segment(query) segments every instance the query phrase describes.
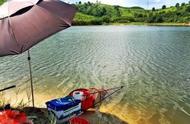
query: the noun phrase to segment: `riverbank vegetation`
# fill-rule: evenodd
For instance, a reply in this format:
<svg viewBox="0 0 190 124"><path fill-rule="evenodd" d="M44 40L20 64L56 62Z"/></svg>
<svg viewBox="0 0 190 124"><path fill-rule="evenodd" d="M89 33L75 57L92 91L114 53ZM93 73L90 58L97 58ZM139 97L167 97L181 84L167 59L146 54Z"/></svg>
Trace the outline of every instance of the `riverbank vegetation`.
<svg viewBox="0 0 190 124"><path fill-rule="evenodd" d="M83 2L78 2L75 4L78 9L78 12L75 17L74 21L74 25L92 25L113 24L128 24L132 23L143 24L151 23L153 24L157 23L162 24L162 23L167 25L171 24L175 25L175 24L179 25L184 24L188 24L190 21L190 2L181 4L177 3L176 4L175 6L168 7L165 5L161 6L163 7L157 10L154 6L151 10L145 10L144 8L138 7L128 7L114 6L102 4L99 2L93 3L89 2L81 3Z"/></svg>

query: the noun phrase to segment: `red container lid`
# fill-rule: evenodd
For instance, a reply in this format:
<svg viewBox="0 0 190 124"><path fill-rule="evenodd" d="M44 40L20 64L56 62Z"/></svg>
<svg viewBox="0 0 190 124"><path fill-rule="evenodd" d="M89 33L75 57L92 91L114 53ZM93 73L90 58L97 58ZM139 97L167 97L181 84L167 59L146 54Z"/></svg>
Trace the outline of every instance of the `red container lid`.
<svg viewBox="0 0 190 124"><path fill-rule="evenodd" d="M90 124L89 121L83 118L79 117L74 117L76 118L72 118L70 121L70 124Z"/></svg>

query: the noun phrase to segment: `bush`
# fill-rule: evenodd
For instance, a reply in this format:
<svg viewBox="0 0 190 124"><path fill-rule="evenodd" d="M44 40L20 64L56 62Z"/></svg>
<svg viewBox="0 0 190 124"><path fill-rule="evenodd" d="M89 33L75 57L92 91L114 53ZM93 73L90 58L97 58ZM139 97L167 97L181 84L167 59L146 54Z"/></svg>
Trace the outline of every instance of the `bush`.
<svg viewBox="0 0 190 124"><path fill-rule="evenodd" d="M156 10L154 6L152 9L152 11L155 11Z"/></svg>
<svg viewBox="0 0 190 124"><path fill-rule="evenodd" d="M189 12L190 12L190 4L188 7L187 5L186 11Z"/></svg>
<svg viewBox="0 0 190 124"><path fill-rule="evenodd" d="M181 6L185 6L185 3L182 3Z"/></svg>
<svg viewBox="0 0 190 124"><path fill-rule="evenodd" d="M175 7L178 8L179 8L180 4L178 3L176 3Z"/></svg>
<svg viewBox="0 0 190 124"><path fill-rule="evenodd" d="M91 24L96 25L102 25L103 23L102 19L95 19L91 21Z"/></svg>
<svg viewBox="0 0 190 124"><path fill-rule="evenodd" d="M166 9L166 5L164 5L163 4L162 9Z"/></svg>
<svg viewBox="0 0 190 124"><path fill-rule="evenodd" d="M103 18L102 16L102 21L105 23L110 23L110 17L108 16L104 16Z"/></svg>

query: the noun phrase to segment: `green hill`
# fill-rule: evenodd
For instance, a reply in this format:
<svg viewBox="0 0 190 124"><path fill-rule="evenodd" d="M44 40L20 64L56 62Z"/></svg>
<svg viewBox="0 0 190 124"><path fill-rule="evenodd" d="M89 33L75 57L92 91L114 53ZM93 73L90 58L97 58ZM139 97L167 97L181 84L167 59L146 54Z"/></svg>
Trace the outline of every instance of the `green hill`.
<svg viewBox="0 0 190 124"><path fill-rule="evenodd" d="M88 25L92 24L95 25L114 23L133 23L131 22L140 23L189 23L190 21L190 3L175 4L177 5L175 6L169 7L167 8L164 4L161 9L157 9L153 8L152 10L146 10L140 7L136 7L126 8L128 7L115 6L107 5L99 3L90 3L92 2L82 3L80 2L75 4L78 9L78 13L74 20L74 24L77 25Z"/></svg>

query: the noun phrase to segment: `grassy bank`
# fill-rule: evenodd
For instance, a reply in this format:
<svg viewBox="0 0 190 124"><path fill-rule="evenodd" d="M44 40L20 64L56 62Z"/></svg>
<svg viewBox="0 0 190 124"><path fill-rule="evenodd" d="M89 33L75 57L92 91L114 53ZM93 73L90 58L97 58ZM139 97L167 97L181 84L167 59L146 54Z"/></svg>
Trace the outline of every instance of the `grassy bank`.
<svg viewBox="0 0 190 124"><path fill-rule="evenodd" d="M133 22L129 23L111 23L106 25L141 25L154 26L190 26L190 24L186 23L151 23L137 22Z"/></svg>
<svg viewBox="0 0 190 124"><path fill-rule="evenodd" d="M104 23L99 25L110 25L111 27L111 25L115 26L113 25L118 26L125 26L129 25L144 26L180 26L189 27L190 25L189 23L150 23L140 22L136 22L122 23L115 22L113 23ZM74 24L74 26L94 26L98 24L96 24L84 23L86 24Z"/></svg>

